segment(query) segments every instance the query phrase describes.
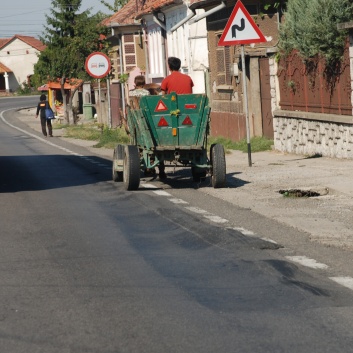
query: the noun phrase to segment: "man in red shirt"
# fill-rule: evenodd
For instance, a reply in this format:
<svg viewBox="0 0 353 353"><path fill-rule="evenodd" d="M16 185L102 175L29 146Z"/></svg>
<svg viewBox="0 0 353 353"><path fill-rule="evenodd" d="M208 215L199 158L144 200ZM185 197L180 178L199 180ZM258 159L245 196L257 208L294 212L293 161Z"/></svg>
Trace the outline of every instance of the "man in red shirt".
<svg viewBox="0 0 353 353"><path fill-rule="evenodd" d="M192 94L192 88L194 85L192 79L187 75L179 72L181 66L181 62L179 58L173 57L168 57L168 66L171 74L164 79L161 84L161 90L163 94L168 94L174 92L178 94Z"/></svg>

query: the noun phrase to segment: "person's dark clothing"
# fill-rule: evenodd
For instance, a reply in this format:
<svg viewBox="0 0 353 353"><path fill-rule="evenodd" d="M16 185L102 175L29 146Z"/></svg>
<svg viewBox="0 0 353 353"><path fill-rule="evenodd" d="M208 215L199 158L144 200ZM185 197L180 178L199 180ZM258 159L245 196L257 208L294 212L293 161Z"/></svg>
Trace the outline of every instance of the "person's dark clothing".
<svg viewBox="0 0 353 353"><path fill-rule="evenodd" d="M51 119L46 119L45 112L46 107L50 107L48 102L46 101L41 101L38 103L36 115L38 115L40 116L42 132L44 136L47 136L47 132L46 125L48 128L49 136L53 136L52 133L52 128Z"/></svg>

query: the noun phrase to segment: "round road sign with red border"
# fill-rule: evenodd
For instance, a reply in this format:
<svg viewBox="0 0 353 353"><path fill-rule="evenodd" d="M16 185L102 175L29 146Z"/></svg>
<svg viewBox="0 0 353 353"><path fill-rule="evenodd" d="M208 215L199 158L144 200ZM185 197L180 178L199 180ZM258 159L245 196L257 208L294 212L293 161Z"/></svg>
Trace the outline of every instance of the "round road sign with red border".
<svg viewBox="0 0 353 353"><path fill-rule="evenodd" d="M101 52L94 52L89 55L86 60L85 64L85 68L88 73L91 77L98 78L102 78L108 75L109 72L111 68L111 62L108 56L105 54Z"/></svg>

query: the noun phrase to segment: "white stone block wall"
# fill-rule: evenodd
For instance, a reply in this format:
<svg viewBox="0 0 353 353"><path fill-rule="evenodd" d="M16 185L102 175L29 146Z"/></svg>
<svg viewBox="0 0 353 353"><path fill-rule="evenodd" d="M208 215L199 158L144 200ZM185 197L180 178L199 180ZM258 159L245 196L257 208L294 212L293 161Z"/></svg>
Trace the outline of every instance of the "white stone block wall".
<svg viewBox="0 0 353 353"><path fill-rule="evenodd" d="M269 57L270 78L270 82L271 102L271 109L272 113L277 109L279 108L278 104L280 99L279 94L280 90L279 89L279 85L277 73L278 69L278 65L276 61L274 56Z"/></svg>
<svg viewBox="0 0 353 353"><path fill-rule="evenodd" d="M284 152L307 155L310 156L318 154L326 157L346 159L353 159L353 124L348 124L335 122L301 119L275 116L274 121L274 145L275 149Z"/></svg>
<svg viewBox="0 0 353 353"><path fill-rule="evenodd" d="M349 40L350 44L349 51L350 62L350 66L351 84L351 95L352 107L353 105L353 36L351 31L350 33ZM353 114L353 109L352 111L352 116Z"/></svg>

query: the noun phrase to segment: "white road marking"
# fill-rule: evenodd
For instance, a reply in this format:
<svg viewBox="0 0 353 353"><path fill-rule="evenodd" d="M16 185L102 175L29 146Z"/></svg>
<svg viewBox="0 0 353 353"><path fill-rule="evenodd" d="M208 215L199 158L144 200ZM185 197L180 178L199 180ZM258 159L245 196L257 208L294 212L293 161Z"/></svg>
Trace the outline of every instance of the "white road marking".
<svg viewBox="0 0 353 353"><path fill-rule="evenodd" d="M191 207L186 207L184 208L192 212L199 214L205 214L209 213L205 210L201 209L197 207L193 207L189 206Z"/></svg>
<svg viewBox="0 0 353 353"><path fill-rule="evenodd" d="M179 204L188 204L188 202L184 201L185 200L175 198L172 198L168 200L172 202L172 203Z"/></svg>
<svg viewBox="0 0 353 353"><path fill-rule="evenodd" d="M269 238L263 237L261 239L268 242L275 244L277 244L277 242Z"/></svg>
<svg viewBox="0 0 353 353"><path fill-rule="evenodd" d="M229 229L233 229L237 231L238 231L244 235L254 236L255 234L255 233L251 231L241 227L234 227Z"/></svg>
<svg viewBox="0 0 353 353"><path fill-rule="evenodd" d="M149 188L158 188L156 186L151 184L145 183L146 184L141 184L142 187Z"/></svg>
<svg viewBox="0 0 353 353"><path fill-rule="evenodd" d="M212 221L212 222L219 223L225 223L229 222L228 220L215 215L204 215L204 217Z"/></svg>
<svg viewBox="0 0 353 353"><path fill-rule="evenodd" d="M345 287L353 290L353 278L349 277L330 277L330 279L341 285Z"/></svg>
<svg viewBox="0 0 353 353"><path fill-rule="evenodd" d="M313 259L311 259L305 256L286 256L287 259L293 262L295 262L307 267L309 267L315 269L327 269L328 267L326 264L320 263Z"/></svg>
<svg viewBox="0 0 353 353"><path fill-rule="evenodd" d="M173 196L167 192L163 190L155 190L152 192L160 196Z"/></svg>

